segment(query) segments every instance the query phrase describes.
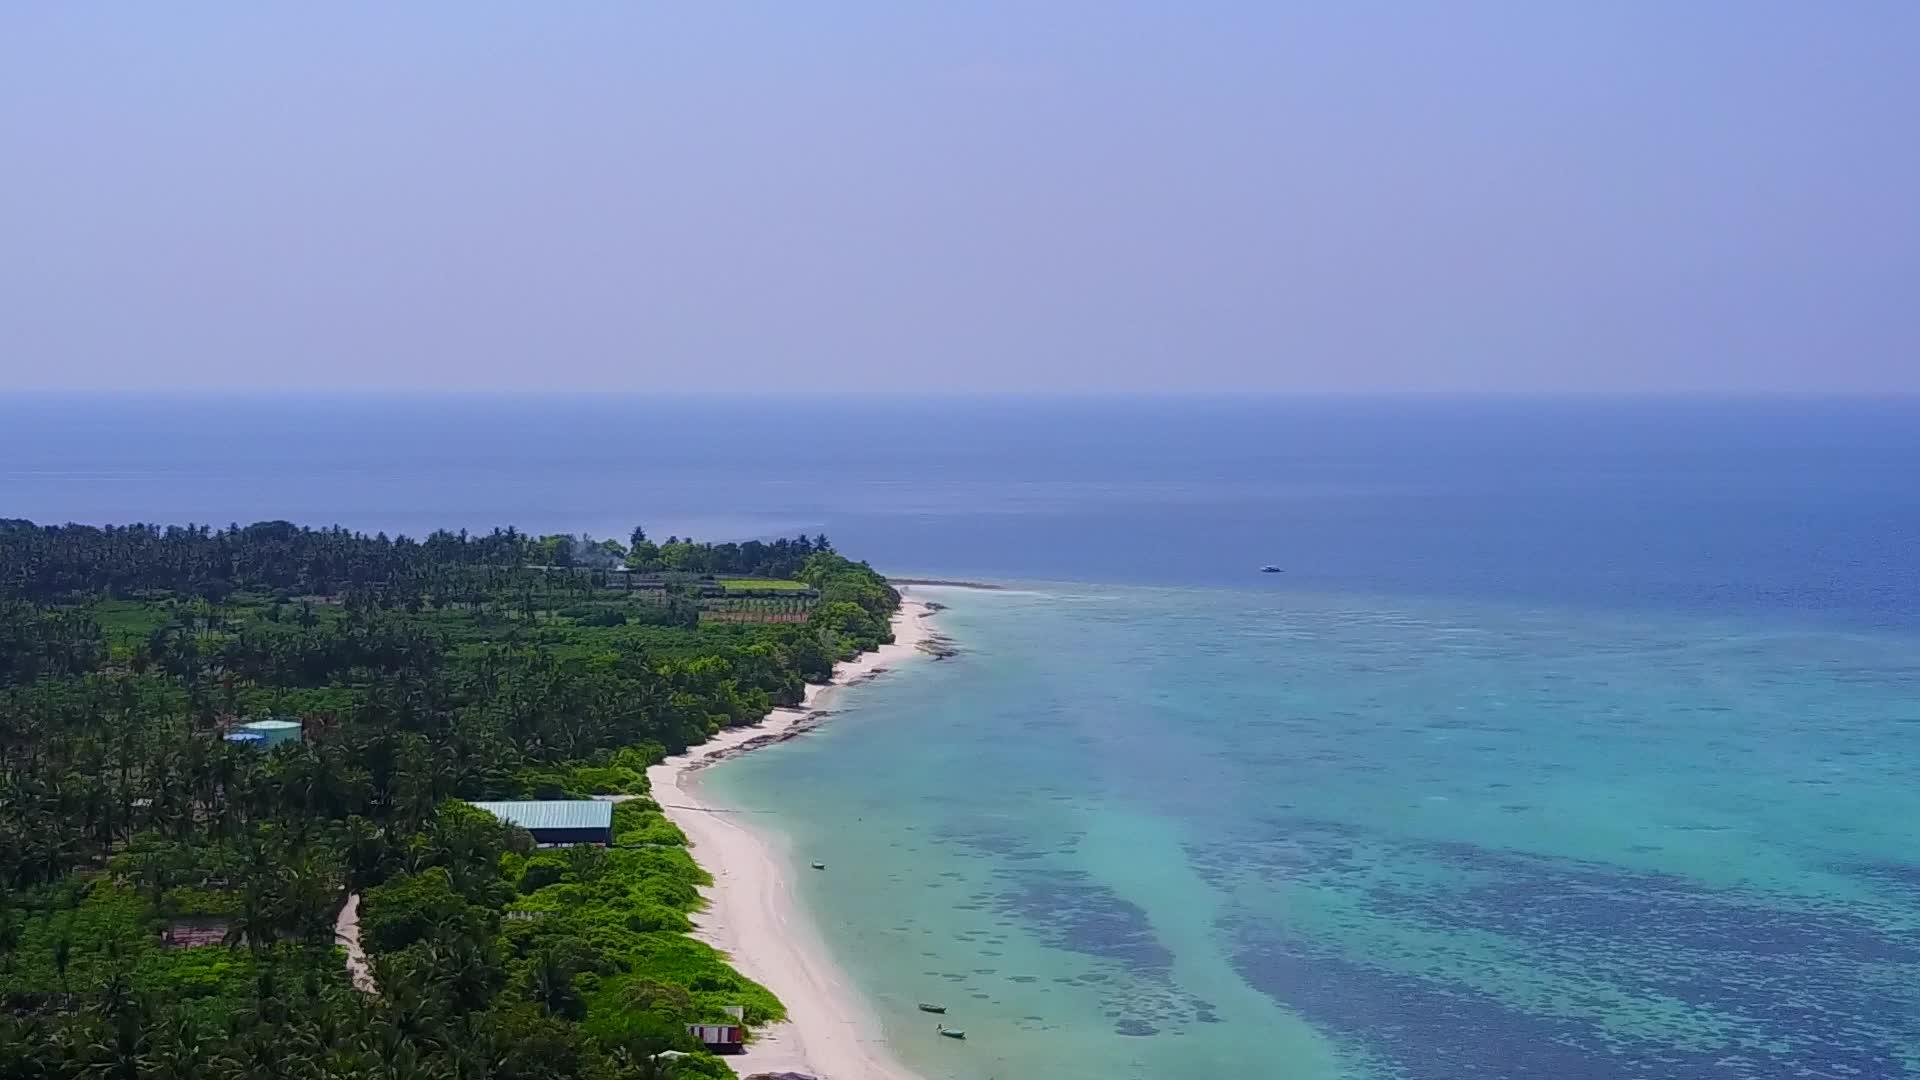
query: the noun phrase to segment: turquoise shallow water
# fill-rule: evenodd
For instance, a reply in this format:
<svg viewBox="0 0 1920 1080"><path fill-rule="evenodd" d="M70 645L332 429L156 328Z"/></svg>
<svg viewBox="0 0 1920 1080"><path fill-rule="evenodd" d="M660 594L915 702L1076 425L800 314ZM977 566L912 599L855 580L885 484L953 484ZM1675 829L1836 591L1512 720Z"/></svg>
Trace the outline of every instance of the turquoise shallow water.
<svg viewBox="0 0 1920 1080"><path fill-rule="evenodd" d="M791 836L795 860L826 859L831 871L800 877L832 947L877 1005L901 1054L931 1077L1622 1077L1920 1077L1920 643L1908 636L1776 623L1307 593L1264 580L1254 589L1050 587L1020 592L922 591L951 606L939 619L965 652L850 692L822 732L716 768L705 782ZM939 1040L916 1000L944 1001L968 1043Z"/></svg>

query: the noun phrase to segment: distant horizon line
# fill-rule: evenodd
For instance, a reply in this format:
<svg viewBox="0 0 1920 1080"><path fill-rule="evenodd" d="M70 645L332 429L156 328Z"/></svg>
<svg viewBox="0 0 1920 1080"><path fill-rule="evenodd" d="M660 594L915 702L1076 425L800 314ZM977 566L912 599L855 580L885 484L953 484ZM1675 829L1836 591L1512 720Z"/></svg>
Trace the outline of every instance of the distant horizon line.
<svg viewBox="0 0 1920 1080"><path fill-rule="evenodd" d="M40 388L0 388L0 400L66 398L138 400L281 399L473 399L617 400L621 399L750 400L837 399L1027 401L1031 400L1141 400L1242 401L1249 399L1538 400L1701 401L1778 400L1889 400L1920 399L1920 388L1867 390L1697 389L1626 390L1571 389L1459 390L1409 389L1291 389L1117 390L1101 389L1033 390L632 389L390 388Z"/></svg>

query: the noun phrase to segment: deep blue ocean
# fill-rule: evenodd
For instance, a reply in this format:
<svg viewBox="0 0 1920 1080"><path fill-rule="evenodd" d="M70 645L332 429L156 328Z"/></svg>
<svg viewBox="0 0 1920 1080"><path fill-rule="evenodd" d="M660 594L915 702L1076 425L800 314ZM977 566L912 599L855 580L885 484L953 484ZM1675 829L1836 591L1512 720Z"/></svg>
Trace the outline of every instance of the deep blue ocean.
<svg viewBox="0 0 1920 1080"><path fill-rule="evenodd" d="M962 653L853 691L821 732L714 770L708 782L779 823L797 859L828 858L833 874L801 874L808 901L905 1057L932 1078L1468 1077L1597 1078L1920 1077L1920 400L922 400L541 398L97 399L0 397L0 516L102 522L291 520L417 534L438 526L738 538L818 531L887 572L1000 581L1005 591L930 590ZM946 1000L968 1043L934 1038L913 1001Z"/></svg>

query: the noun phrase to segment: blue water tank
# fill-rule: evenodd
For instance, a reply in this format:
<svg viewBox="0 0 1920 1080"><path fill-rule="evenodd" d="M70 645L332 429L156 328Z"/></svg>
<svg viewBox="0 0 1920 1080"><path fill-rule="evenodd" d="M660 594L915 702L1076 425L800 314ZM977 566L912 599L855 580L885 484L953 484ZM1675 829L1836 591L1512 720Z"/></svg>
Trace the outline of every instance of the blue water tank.
<svg viewBox="0 0 1920 1080"><path fill-rule="evenodd" d="M302 736L302 725L299 721L282 719L266 719L240 725L239 731L263 736L267 746L272 747L287 742L299 741Z"/></svg>

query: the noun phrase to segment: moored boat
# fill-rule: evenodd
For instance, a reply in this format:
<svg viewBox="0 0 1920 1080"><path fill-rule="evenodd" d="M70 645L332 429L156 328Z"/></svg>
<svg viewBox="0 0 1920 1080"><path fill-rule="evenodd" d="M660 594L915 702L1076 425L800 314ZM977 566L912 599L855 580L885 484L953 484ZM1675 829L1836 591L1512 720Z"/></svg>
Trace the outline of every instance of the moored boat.
<svg viewBox="0 0 1920 1080"><path fill-rule="evenodd" d="M917 1006L921 1011L938 1014L944 1014L947 1010L946 1006L939 1004L920 1002Z"/></svg>

